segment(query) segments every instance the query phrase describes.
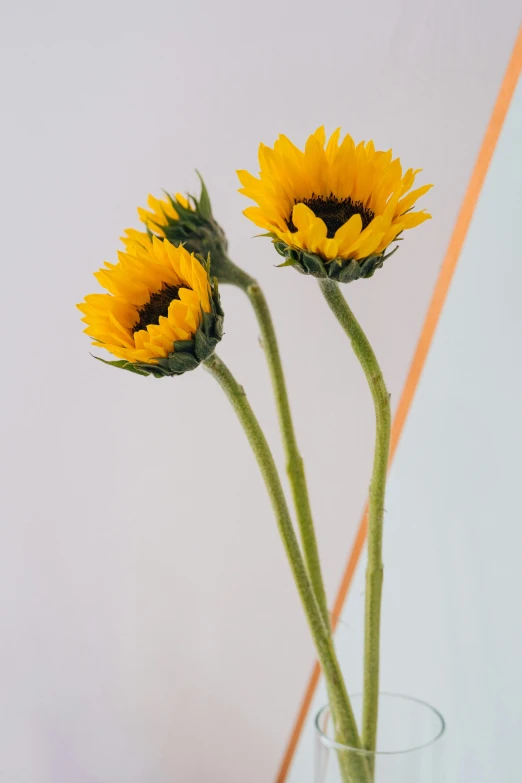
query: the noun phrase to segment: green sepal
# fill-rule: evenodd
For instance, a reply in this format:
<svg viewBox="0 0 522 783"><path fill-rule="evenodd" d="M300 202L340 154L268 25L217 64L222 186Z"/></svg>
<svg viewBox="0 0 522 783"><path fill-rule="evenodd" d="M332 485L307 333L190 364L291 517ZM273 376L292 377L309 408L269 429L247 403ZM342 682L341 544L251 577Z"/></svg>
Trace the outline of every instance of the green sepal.
<svg viewBox="0 0 522 783"><path fill-rule="evenodd" d="M201 192L199 200L197 203L197 210L206 220L211 220L213 216L211 206L210 198L205 184L201 174L196 169L196 173L200 181L201 187Z"/></svg>
<svg viewBox="0 0 522 783"><path fill-rule="evenodd" d="M285 260L279 267L293 266L300 273L322 279L329 278L341 283L349 283L359 279L372 277L376 270L382 267L384 262L398 249L398 245L390 252L386 252L387 248L381 252L372 254L362 259L348 259L336 258L327 262L316 254L297 248L291 247L277 238L273 242L275 248L279 255L283 256Z"/></svg>
<svg viewBox="0 0 522 783"><path fill-rule="evenodd" d="M391 251L383 256L382 260L383 262L393 255L399 248L399 245L396 245ZM397 236L394 241L398 241L396 240L402 241L403 237Z"/></svg>
<svg viewBox="0 0 522 783"><path fill-rule="evenodd" d="M306 274L309 274L319 278L324 278L328 276L326 266L321 258L317 255L306 252L302 252L299 258L300 263Z"/></svg>
<svg viewBox="0 0 522 783"><path fill-rule="evenodd" d="M294 257L297 258L297 253L293 251L293 249L285 243L278 240L273 242L274 246L276 250L281 256L285 257L289 260Z"/></svg>
<svg viewBox="0 0 522 783"><path fill-rule="evenodd" d="M141 369L137 364L134 364L125 360L109 361L91 354L95 359L108 365L122 369L144 376L149 375L149 372Z"/></svg>
<svg viewBox="0 0 522 783"><path fill-rule="evenodd" d="M204 361L210 357L214 351L218 341L216 338L209 338L202 330L198 330L196 337L196 348L197 356L200 361Z"/></svg>
<svg viewBox="0 0 522 783"><path fill-rule="evenodd" d="M200 363L196 357L191 353L180 351L176 351L168 356L169 368L172 374L176 375L180 375L188 371L196 369Z"/></svg>
<svg viewBox="0 0 522 783"><path fill-rule="evenodd" d="M175 342L176 351L181 351L190 353L194 354L195 340L194 339L190 340L181 340Z"/></svg>
<svg viewBox="0 0 522 783"><path fill-rule="evenodd" d="M287 258L283 263L276 265L276 268L281 268L289 266L294 266L299 263L298 262L298 261L292 258Z"/></svg>

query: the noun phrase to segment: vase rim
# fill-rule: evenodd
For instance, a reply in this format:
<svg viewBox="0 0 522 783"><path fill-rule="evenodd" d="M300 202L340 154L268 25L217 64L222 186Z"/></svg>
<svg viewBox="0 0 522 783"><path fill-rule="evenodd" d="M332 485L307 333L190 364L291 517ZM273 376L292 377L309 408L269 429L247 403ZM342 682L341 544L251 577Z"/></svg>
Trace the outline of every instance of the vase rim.
<svg viewBox="0 0 522 783"><path fill-rule="evenodd" d="M437 742L443 735L446 729L446 722L441 712L424 700L414 697L394 692L381 691L379 695L385 697L389 697L415 703L429 710L438 720L440 724L435 736L428 741L412 747L400 750L386 751L371 751L346 745L339 743L333 739L321 729L320 722L325 713L331 709L329 704L324 705L317 713L314 722L316 730L323 744L334 750L338 750L371 757L398 756L416 752L431 746ZM362 697L362 693L349 694L351 698Z"/></svg>

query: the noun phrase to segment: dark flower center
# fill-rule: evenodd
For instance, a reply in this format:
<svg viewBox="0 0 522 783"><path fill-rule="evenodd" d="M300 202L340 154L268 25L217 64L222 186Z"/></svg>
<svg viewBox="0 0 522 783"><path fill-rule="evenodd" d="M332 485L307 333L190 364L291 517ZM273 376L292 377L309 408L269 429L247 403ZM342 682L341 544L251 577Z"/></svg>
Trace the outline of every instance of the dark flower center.
<svg viewBox="0 0 522 783"><path fill-rule="evenodd" d="M159 324L159 320L160 316L168 317L168 309L172 301L180 299L178 286L164 284L162 289L151 296L149 301L138 310L139 321L133 327L133 333L141 330L145 330L148 325L153 324Z"/></svg>
<svg viewBox="0 0 522 783"><path fill-rule="evenodd" d="M328 197L321 196L317 196L313 193L311 198L299 201L295 200L295 204L299 203L303 203L312 210L315 215L323 220L326 225L328 238L333 238L337 230L349 220L354 214L360 214L362 221L362 228L365 229L373 219L375 215L371 209L367 208L360 201L354 202L350 197L339 200L332 192ZM290 217L287 221L287 225L289 230L294 233L298 230Z"/></svg>

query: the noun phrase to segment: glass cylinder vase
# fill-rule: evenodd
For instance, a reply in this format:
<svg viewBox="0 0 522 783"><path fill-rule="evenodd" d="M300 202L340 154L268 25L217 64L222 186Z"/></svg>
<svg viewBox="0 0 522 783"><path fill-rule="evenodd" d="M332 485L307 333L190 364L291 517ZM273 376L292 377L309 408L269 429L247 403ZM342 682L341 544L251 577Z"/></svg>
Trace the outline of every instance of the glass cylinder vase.
<svg viewBox="0 0 522 783"><path fill-rule="evenodd" d="M442 740L445 730L445 723L441 714L427 703L413 698L397 694L380 693L377 745L376 753L359 750L337 743L333 735L333 724L328 705L319 711L315 721L315 774L314 783L443 783L444 777L442 752L443 746ZM362 695L351 696L352 707L360 725L360 717L362 710ZM351 773L350 769L361 769L360 756L366 757L367 780L361 780L357 773Z"/></svg>

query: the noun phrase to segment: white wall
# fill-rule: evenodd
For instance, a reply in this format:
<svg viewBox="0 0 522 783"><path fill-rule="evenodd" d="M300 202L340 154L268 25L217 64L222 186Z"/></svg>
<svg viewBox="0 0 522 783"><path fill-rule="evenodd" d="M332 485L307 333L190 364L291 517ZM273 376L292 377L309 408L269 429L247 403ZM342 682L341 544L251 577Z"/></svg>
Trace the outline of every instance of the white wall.
<svg viewBox="0 0 522 783"><path fill-rule="evenodd" d="M162 783L199 781L264 783L274 778L314 656L261 482L233 414L203 371L174 381L143 380L94 363L74 305L96 286L91 274L105 259L113 261L122 229L135 223L135 209L150 191L195 189L195 166L206 176L217 214L230 235L233 256L261 279L273 304L319 526L329 592L335 593L362 509L370 466L372 413L363 380L313 283L288 270L275 270L269 243L251 239L253 228L240 214L246 203L236 192L235 168L254 168L258 141L272 141L281 130L300 142L319 124L342 128L401 154L405 165L424 166L424 178L437 186L426 202L436 219L411 234L400 253L373 280L349 287L352 305L366 326L382 361L394 400L398 398L433 284L513 42L519 14L516 0L454 4L448 1L386 3L238 2L38 2L2 3L0 80L2 86L1 159L3 377L2 384L2 495L0 701L0 772L7 783ZM252 314L239 292L225 290L226 332L222 353L244 383L282 462L273 408ZM309 377L310 355L316 360L316 375Z"/></svg>

